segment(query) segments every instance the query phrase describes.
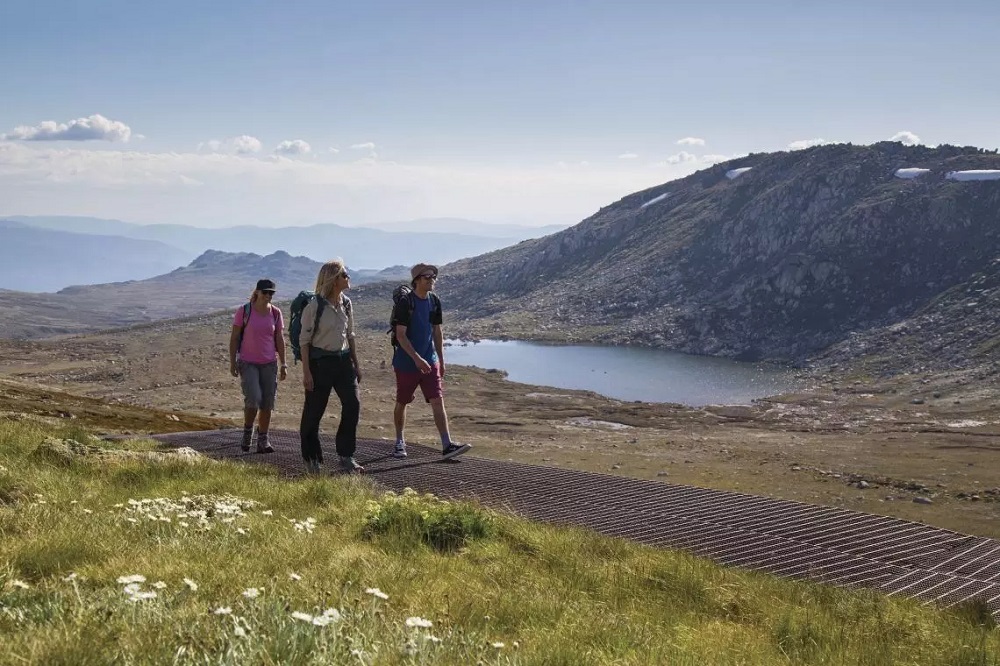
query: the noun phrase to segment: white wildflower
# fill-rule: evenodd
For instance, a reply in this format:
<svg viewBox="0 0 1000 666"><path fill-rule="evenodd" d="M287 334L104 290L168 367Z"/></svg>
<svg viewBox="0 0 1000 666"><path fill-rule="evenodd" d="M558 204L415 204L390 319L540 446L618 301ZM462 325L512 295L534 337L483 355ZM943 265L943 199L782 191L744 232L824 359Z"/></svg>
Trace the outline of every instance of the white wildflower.
<svg viewBox="0 0 1000 666"><path fill-rule="evenodd" d="M294 619L309 623L312 623L314 619L312 615L299 611L295 611L290 614Z"/></svg>
<svg viewBox="0 0 1000 666"><path fill-rule="evenodd" d="M143 583L147 581L144 575L138 574L134 574L132 575L122 576L117 579L117 583L126 585L134 583Z"/></svg>
<svg viewBox="0 0 1000 666"><path fill-rule="evenodd" d="M246 629L238 625L234 627L234 635L241 638L245 638L247 635Z"/></svg>
<svg viewBox="0 0 1000 666"><path fill-rule="evenodd" d="M330 621L337 622L341 621L342 615L339 609L333 608L328 608L323 612L323 616L330 619Z"/></svg>
<svg viewBox="0 0 1000 666"><path fill-rule="evenodd" d="M72 500L68 503L71 505L75 505L78 504L78 500Z"/></svg>
<svg viewBox="0 0 1000 666"><path fill-rule="evenodd" d="M501 649L505 647L505 643L497 641L498 642L492 642L491 645L492 647L497 649Z"/></svg>
<svg viewBox="0 0 1000 666"><path fill-rule="evenodd" d="M127 595L134 595L140 592L142 586L138 583L128 583L123 589L123 593Z"/></svg>
<svg viewBox="0 0 1000 666"><path fill-rule="evenodd" d="M94 513L93 510L87 508L83 508L82 510L84 513L89 515Z"/></svg>
<svg viewBox="0 0 1000 666"><path fill-rule="evenodd" d="M243 535L247 535L247 530L239 526L236 530L237 534Z"/></svg>
<svg viewBox="0 0 1000 666"><path fill-rule="evenodd" d="M263 510L265 511L261 511L261 514L265 516L272 516L273 514L273 510Z"/></svg>
<svg viewBox="0 0 1000 666"><path fill-rule="evenodd" d="M158 581L154 583L151 586L159 590L165 589L168 585L164 582L162 581Z"/></svg>
<svg viewBox="0 0 1000 666"><path fill-rule="evenodd" d="M260 588L248 588L242 592L242 596L248 599L254 599L258 598L261 592Z"/></svg>
<svg viewBox="0 0 1000 666"><path fill-rule="evenodd" d="M414 617L410 617L405 620L406 626L412 628L429 628L433 625L431 620L415 616Z"/></svg>
<svg viewBox="0 0 1000 666"><path fill-rule="evenodd" d="M217 607L213 612L214 614L219 615L229 615L232 613L232 609L229 607Z"/></svg>
<svg viewBox="0 0 1000 666"><path fill-rule="evenodd" d="M192 591L198 591L198 584L194 581L188 578L184 578L183 581L186 586Z"/></svg>
<svg viewBox="0 0 1000 666"><path fill-rule="evenodd" d="M30 585L22 580L16 579L12 579L9 583L11 587L22 589L30 589Z"/></svg>
<svg viewBox="0 0 1000 666"><path fill-rule="evenodd" d="M390 597L378 588L366 588L365 592L380 599L386 600Z"/></svg>
<svg viewBox="0 0 1000 666"><path fill-rule="evenodd" d="M294 572L290 572L289 575L290 580L294 581L298 581L302 580L302 576L299 574Z"/></svg>
<svg viewBox="0 0 1000 666"><path fill-rule="evenodd" d="M65 582L70 582L74 580L79 576L76 572L72 572L66 576L62 579Z"/></svg>

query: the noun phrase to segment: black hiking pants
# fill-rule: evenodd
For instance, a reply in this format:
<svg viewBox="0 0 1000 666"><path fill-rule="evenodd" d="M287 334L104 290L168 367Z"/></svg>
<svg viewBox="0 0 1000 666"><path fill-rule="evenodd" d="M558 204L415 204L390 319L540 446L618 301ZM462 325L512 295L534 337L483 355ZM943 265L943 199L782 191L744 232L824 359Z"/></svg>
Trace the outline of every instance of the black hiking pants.
<svg viewBox="0 0 1000 666"><path fill-rule="evenodd" d="M300 422L300 433L302 456L307 461L323 462L319 431L320 423L327 407L331 392L335 391L341 402L341 417L335 440L337 456L351 457L355 454L357 431L360 414L360 392L354 368L349 355L345 354L341 356L326 356L309 361L314 386L312 391L305 392L305 400Z"/></svg>

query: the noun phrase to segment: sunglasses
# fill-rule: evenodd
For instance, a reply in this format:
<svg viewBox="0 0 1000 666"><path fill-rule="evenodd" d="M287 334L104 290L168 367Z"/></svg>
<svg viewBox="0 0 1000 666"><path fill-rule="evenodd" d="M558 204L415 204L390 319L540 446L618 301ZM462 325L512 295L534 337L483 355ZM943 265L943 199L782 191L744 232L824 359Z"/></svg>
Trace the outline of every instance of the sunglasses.
<svg viewBox="0 0 1000 666"><path fill-rule="evenodd" d="M269 290L262 290L261 293L266 296L273 297L275 293L275 291Z"/></svg>
<svg viewBox="0 0 1000 666"><path fill-rule="evenodd" d="M419 277L427 279L437 279L437 275L435 274L421 274Z"/></svg>

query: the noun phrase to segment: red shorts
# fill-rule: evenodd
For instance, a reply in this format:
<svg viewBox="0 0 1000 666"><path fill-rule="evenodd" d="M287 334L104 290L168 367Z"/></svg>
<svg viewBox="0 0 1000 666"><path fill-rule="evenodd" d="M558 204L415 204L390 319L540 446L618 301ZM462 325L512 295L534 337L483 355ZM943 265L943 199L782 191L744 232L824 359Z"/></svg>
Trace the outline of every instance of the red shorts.
<svg viewBox="0 0 1000 666"><path fill-rule="evenodd" d="M396 378L396 403L408 404L413 401L417 386L421 388L425 400L429 402L434 399L443 397L443 388L440 373L440 368L439 364L433 364L429 373L413 372L407 372L394 369Z"/></svg>

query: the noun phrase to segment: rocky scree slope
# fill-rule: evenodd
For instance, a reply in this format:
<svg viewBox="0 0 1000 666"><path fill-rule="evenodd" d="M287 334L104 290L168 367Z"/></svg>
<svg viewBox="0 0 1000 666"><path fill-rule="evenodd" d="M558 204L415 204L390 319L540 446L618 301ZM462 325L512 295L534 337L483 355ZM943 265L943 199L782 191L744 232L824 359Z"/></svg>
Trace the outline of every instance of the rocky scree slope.
<svg viewBox="0 0 1000 666"><path fill-rule="evenodd" d="M552 330L594 342L658 346L686 352L752 360L763 359L799 362L855 332L890 325L908 318L934 298L986 269L1000 253L1000 181L958 182L944 177L951 170L1000 169L1000 155L972 147L925 147L886 142L870 146L830 145L800 151L750 155L626 197L564 232L449 265L443 272L442 291L451 314L449 331L482 336L503 332L528 337L546 337ZM896 169L923 167L931 171L915 179L898 179ZM733 179L726 173L741 166L753 168Z"/></svg>

